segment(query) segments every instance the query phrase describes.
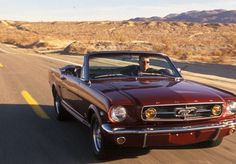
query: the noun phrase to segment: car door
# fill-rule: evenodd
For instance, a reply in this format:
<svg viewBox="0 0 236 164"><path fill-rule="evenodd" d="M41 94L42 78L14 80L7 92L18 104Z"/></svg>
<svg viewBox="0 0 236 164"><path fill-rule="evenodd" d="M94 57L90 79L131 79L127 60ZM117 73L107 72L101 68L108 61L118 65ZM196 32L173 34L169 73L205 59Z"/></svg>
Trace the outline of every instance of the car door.
<svg viewBox="0 0 236 164"><path fill-rule="evenodd" d="M78 74L76 72L74 67L74 70L68 70L65 72L65 76L63 81L64 87L62 93L63 91L63 97L68 106L77 114L84 118L86 112L85 111L87 108L88 104L81 96L82 89L81 86L82 81L81 80Z"/></svg>
<svg viewBox="0 0 236 164"><path fill-rule="evenodd" d="M73 66L67 66L61 69L61 77L60 75L61 83L61 91L63 102L70 106L71 105L69 101L70 96L69 95L68 89L69 85L68 85L72 74L74 69L76 68Z"/></svg>

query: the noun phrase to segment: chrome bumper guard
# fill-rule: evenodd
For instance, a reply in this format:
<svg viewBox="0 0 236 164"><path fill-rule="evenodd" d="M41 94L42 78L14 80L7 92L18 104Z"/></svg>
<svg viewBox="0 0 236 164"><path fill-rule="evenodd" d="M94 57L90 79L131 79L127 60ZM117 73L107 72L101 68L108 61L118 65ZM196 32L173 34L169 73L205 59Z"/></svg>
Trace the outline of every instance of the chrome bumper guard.
<svg viewBox="0 0 236 164"><path fill-rule="evenodd" d="M162 128L150 128L136 129L118 128L113 128L109 125L111 124L104 124L102 125L102 129L106 132L110 134L153 134L170 133L189 132L202 130L213 129L230 128L235 129L236 127L236 120L232 120L234 121L227 121L216 124L195 125L193 126L176 127Z"/></svg>

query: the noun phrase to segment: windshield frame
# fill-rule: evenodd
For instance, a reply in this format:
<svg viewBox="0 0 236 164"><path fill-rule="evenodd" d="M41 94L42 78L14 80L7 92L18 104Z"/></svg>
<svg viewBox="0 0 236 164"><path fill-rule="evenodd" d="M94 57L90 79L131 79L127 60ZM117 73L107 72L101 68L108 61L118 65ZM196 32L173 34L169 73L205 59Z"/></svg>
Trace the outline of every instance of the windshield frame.
<svg viewBox="0 0 236 164"><path fill-rule="evenodd" d="M97 80L95 79L90 79L89 74L89 64L91 59L96 58L103 57L103 58L115 56L132 55L134 55L139 56L139 55L151 57L159 57L165 59L169 64L172 70L173 68L174 72L175 70L176 76L171 77L173 78L182 78L182 76L173 63L167 55L161 53L145 52L122 52L124 51L118 52L120 51L111 52L107 51L109 52L96 52L88 54L87 54L84 56L84 60L82 72L82 76L81 77L83 81ZM147 78L149 76L135 76L138 77L143 77ZM156 76L159 77L161 76ZM168 76L170 77L172 76Z"/></svg>

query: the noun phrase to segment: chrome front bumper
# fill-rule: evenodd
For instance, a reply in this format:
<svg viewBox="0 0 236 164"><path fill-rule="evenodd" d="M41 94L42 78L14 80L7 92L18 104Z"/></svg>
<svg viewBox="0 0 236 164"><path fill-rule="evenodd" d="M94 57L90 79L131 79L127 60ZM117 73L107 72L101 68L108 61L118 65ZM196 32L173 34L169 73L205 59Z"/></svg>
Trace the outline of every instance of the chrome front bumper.
<svg viewBox="0 0 236 164"><path fill-rule="evenodd" d="M215 129L230 128L235 129L236 127L236 120L232 120L234 121L227 121L215 124L193 125L195 126L174 127L160 128L149 128L137 129L119 128L113 128L109 125L111 124L104 124L102 125L102 129L106 132L110 134L154 134L169 133L173 133L188 132L204 130L211 129Z"/></svg>

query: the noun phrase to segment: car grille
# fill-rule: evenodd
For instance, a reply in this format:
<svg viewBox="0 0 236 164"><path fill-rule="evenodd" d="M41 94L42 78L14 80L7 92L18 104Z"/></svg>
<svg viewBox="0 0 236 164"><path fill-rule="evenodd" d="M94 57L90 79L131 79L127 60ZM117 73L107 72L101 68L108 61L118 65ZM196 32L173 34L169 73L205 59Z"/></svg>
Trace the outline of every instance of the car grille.
<svg viewBox="0 0 236 164"><path fill-rule="evenodd" d="M214 105L220 105L222 109L223 107L223 103L215 103L213 104L193 104L169 105L165 105L151 106L147 106L143 107L142 112L142 116L141 116L144 121L186 121L191 120L208 119L218 117L220 116L216 116L212 115L212 111L211 110ZM156 117L152 119L147 119L145 115L145 111L149 108L155 108L157 111Z"/></svg>

